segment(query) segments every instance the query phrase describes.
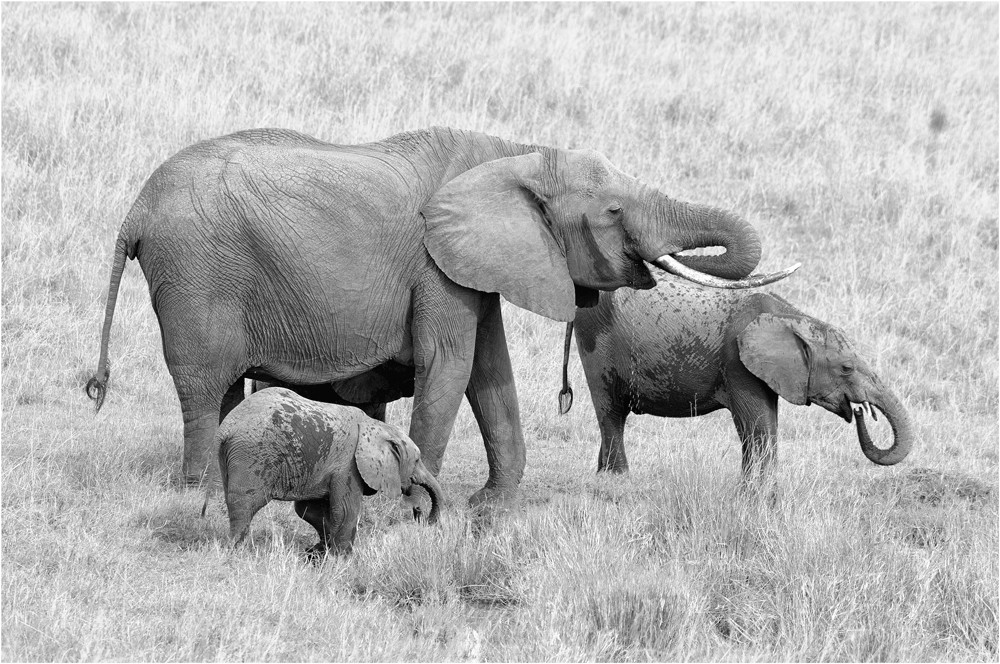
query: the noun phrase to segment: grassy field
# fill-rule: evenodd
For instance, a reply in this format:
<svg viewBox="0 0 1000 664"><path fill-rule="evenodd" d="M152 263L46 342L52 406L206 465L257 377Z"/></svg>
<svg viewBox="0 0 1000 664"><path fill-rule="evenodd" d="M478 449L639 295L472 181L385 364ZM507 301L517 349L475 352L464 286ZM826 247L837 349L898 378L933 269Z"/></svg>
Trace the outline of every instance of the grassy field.
<svg viewBox="0 0 1000 664"><path fill-rule="evenodd" d="M2 660L963 660L998 661L998 13L996 5L331 4L315 5L2 5ZM249 127L284 126L337 142L362 142L433 124L468 128L524 142L598 149L624 170L675 196L738 210L762 231L765 271L800 259L806 267L773 289L805 310L844 328L911 410L921 438L910 457L896 468L876 468L862 457L852 428L821 409L781 406L780 504L774 509L747 502L737 491L739 448L728 413L671 421L632 416L626 433L632 472L623 478L595 476L598 433L579 361L572 358L577 404L565 418L555 415L563 325L508 306L506 316L529 452L521 506L488 522L472 521L461 506L486 479L485 453L469 409L463 405L440 475L452 506L440 527L412 524L398 502L368 498L353 556L313 566L301 554L315 535L284 503L273 503L257 517L249 546L225 549L226 516L220 501L200 520L201 493L179 487L182 423L143 276L134 262L126 267L112 334L113 383L98 417L81 389L95 366L114 239L125 213L153 168L191 142ZM408 402L390 407L391 420L406 423Z"/></svg>

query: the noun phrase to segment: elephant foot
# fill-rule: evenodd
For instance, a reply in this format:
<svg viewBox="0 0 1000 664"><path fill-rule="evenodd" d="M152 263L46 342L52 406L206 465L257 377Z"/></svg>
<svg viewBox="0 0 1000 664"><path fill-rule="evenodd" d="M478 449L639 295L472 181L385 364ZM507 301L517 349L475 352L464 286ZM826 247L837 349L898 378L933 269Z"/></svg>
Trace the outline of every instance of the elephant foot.
<svg viewBox="0 0 1000 664"><path fill-rule="evenodd" d="M605 472L615 474L624 474L629 472L629 465L627 457L623 450L614 451L606 453L602 451L598 456L597 473Z"/></svg>
<svg viewBox="0 0 1000 664"><path fill-rule="evenodd" d="M188 474L186 473L179 476L174 476L171 483L179 488L187 488L198 489L203 487L205 475L201 473Z"/></svg>
<svg viewBox="0 0 1000 664"><path fill-rule="evenodd" d="M781 489L774 478L759 478L745 479L740 483L740 491L748 501L759 504L770 510L777 510L780 506L782 498L782 493Z"/></svg>
<svg viewBox="0 0 1000 664"><path fill-rule="evenodd" d="M318 543L306 548L304 552L304 556L308 562L315 564L322 562L328 552L328 548L321 542Z"/></svg>
<svg viewBox="0 0 1000 664"><path fill-rule="evenodd" d="M520 490L516 487L496 487L486 486L475 493L469 500L469 507L475 512L481 514L489 512L493 513L509 510L518 504L520 499Z"/></svg>

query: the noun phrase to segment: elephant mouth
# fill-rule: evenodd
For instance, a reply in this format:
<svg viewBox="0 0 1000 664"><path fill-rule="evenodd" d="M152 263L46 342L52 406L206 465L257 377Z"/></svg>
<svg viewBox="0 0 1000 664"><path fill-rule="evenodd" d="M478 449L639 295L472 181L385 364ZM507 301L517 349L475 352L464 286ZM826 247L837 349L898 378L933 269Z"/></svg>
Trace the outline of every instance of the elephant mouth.
<svg viewBox="0 0 1000 664"><path fill-rule="evenodd" d="M847 423L851 423L855 415L867 414L874 421L878 422L878 413L881 409L877 405L873 404L869 401L857 402L846 400L844 404L847 410L846 414L842 408L841 415Z"/></svg>
<svg viewBox="0 0 1000 664"><path fill-rule="evenodd" d="M874 421L878 422L878 413L883 411L881 407L867 400L863 401L855 401L845 397L841 401L837 402L830 400L814 399L809 403L814 403L823 407L841 417L846 423L851 424L854 420L855 415L860 411L864 413Z"/></svg>

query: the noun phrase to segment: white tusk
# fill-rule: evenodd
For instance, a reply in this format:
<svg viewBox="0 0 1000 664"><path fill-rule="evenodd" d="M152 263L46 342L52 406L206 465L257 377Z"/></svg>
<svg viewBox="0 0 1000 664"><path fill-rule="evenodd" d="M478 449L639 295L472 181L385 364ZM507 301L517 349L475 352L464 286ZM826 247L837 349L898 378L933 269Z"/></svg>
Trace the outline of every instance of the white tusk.
<svg viewBox="0 0 1000 664"><path fill-rule="evenodd" d="M763 286L785 278L801 267L801 263L797 263L786 269L775 273L752 275L742 280L732 280L724 279L703 273L684 265L668 254L655 259L654 264L675 275L704 286L723 289L745 289Z"/></svg>

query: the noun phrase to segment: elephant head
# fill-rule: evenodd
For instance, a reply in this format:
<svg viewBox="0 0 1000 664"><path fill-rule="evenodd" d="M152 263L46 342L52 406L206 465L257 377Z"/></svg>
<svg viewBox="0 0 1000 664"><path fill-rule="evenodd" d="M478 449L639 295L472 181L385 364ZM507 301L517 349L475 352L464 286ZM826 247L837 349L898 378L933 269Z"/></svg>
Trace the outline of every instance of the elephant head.
<svg viewBox="0 0 1000 664"><path fill-rule="evenodd" d="M431 497L431 511L428 517L428 523L435 523L438 518L443 494L440 485L434 476L424 465L420 458L420 449L401 429L392 425L372 421L359 424L358 441L355 459L361 477L372 493L383 491L391 497L397 497L402 493L409 495L413 485L423 486Z"/></svg>
<svg viewBox="0 0 1000 664"><path fill-rule="evenodd" d="M708 286L748 288L782 278L796 268L744 281L725 281L748 276L760 259L760 241L754 228L735 215L715 208L680 203L622 173L603 156L595 151L542 149L536 152L490 160L466 171L442 185L421 211L426 225L424 244L435 263L451 280L478 291L497 292L516 305L557 320L572 321L577 304L596 305L596 290L612 290L625 286L646 290L656 284L645 263L652 263L678 275ZM727 252L713 256L674 256L685 249L722 245Z"/></svg>
<svg viewBox="0 0 1000 664"><path fill-rule="evenodd" d="M762 313L738 335L739 355L743 365L786 400L796 405L809 405L815 403L840 416L849 424L856 413L859 440L862 451L869 460L880 465L893 465L903 460L911 449L915 435L908 413L900 401L875 373L858 355L841 330L808 316ZM893 430L893 445L884 451L873 444L864 423L862 407L854 408L851 404L861 404L877 419L876 408L885 414Z"/></svg>

